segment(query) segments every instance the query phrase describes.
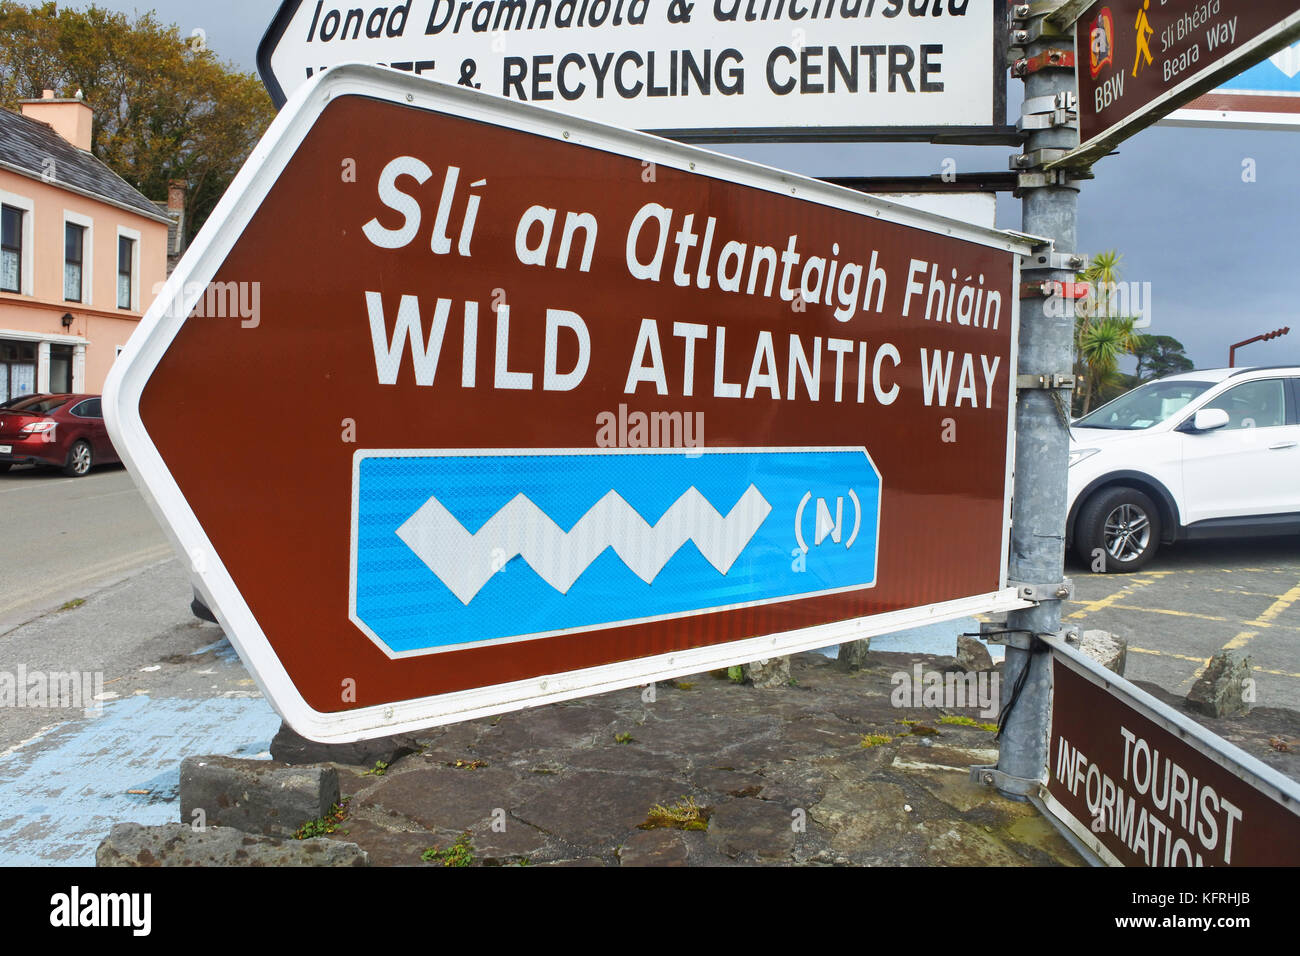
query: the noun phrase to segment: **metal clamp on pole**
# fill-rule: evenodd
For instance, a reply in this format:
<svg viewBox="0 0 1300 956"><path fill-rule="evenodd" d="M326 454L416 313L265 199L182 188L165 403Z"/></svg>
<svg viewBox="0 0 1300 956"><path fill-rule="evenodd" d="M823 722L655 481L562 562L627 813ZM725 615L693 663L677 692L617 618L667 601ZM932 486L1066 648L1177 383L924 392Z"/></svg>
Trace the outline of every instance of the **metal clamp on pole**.
<svg viewBox="0 0 1300 956"><path fill-rule="evenodd" d="M1081 253L1065 252L1056 252L1045 246L1042 251L1036 251L1030 255L1021 257L1021 271L1041 270L1082 272L1087 269L1089 264L1089 258Z"/></svg>
<svg viewBox="0 0 1300 956"><path fill-rule="evenodd" d="M1036 637L1032 631L1012 628L1008 627L1005 621L994 621L990 622L980 622L980 629L977 635L961 635L969 637L978 637L987 644L1000 645L1006 647L1013 647L1027 651L1033 648Z"/></svg>
<svg viewBox="0 0 1300 956"><path fill-rule="evenodd" d="M1073 390L1076 386L1076 377L1072 374L1061 374L1022 374L1017 376L1016 386L1017 390Z"/></svg>
<svg viewBox="0 0 1300 956"><path fill-rule="evenodd" d="M1013 44L1018 46L1027 44L1040 39L1046 39L1056 41L1068 41L1070 37L1069 33L1053 21L1041 18L1034 19L1030 18L1027 22L1022 20L1013 20L1013 28L1011 32L1011 40Z"/></svg>
<svg viewBox="0 0 1300 956"><path fill-rule="evenodd" d="M1017 3L1013 4L1009 12L1010 19L1015 23L1046 17L1050 18L1059 11L1062 7L1067 5L1068 0L1031 0L1031 2Z"/></svg>
<svg viewBox="0 0 1300 956"><path fill-rule="evenodd" d="M1096 178L1090 171L1082 168L1071 168L1059 167L1051 170L1019 173L1016 186L1013 192L1016 198L1022 198L1025 190L1038 188L1059 187L1076 187L1078 181Z"/></svg>
<svg viewBox="0 0 1300 956"><path fill-rule="evenodd" d="M971 782L993 787L1005 794L1016 794L1022 796L1040 796L1044 786L1043 781L1012 776L997 769L996 765L975 765L969 768Z"/></svg>
<svg viewBox="0 0 1300 956"><path fill-rule="evenodd" d="M1068 600L1073 594L1073 583L1069 578L1065 578L1056 584L1037 584L1012 581L1008 581L1008 586L1013 587L1017 590L1017 596L1022 600L1035 602Z"/></svg>
<svg viewBox="0 0 1300 956"><path fill-rule="evenodd" d="M1078 116L1075 93L1064 92L1057 94L1037 97L1025 101L1022 107L1022 113L1017 122L1017 130L1023 133L1028 130L1041 130L1062 127L1077 129L1077 120Z"/></svg>
<svg viewBox="0 0 1300 956"><path fill-rule="evenodd" d="M1062 148L1041 148L1027 151L1025 153L1009 157L1009 167L1013 170L1040 168L1051 162L1055 162L1064 157L1070 151Z"/></svg>
<svg viewBox="0 0 1300 956"><path fill-rule="evenodd" d="M1091 286L1086 283L1076 283L1047 280L1048 281L1025 282L1021 284L1019 297L1021 300L1035 298L1047 298L1054 297L1078 301L1087 298L1091 293Z"/></svg>
<svg viewBox="0 0 1300 956"><path fill-rule="evenodd" d="M1064 69L1073 70L1075 66L1075 53L1071 50L1052 48L1035 55L1018 59L1011 65L1011 73L1013 77L1022 78L1045 69Z"/></svg>

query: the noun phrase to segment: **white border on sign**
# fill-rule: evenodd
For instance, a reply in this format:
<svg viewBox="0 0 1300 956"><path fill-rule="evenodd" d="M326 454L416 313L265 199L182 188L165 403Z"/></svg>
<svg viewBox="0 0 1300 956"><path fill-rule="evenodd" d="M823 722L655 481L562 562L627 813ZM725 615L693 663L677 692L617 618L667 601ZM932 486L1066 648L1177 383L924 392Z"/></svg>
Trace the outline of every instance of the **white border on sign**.
<svg viewBox="0 0 1300 956"><path fill-rule="evenodd" d="M1019 289L1020 257L1033 251L1032 239L973 225L791 173L645 134L611 127L483 93L364 64L346 64L331 68L298 89L273 122L140 322L103 388L105 416L112 440L163 529L185 560L224 630L272 707L301 735L322 742L346 742L377 737L589 695L859 639L908 627L1028 606L1006 583L1005 559L1009 545L1009 522L1004 523L999 590L942 603L855 620L475 689L336 712L316 711L296 688L144 428L138 408L143 389L187 317L328 103L337 96L360 96L451 115L624 156L951 237L1012 254L1012 290ZM1009 514L1014 433L1014 366L1019 318L1019 298L1013 294L1006 506Z"/></svg>
<svg viewBox="0 0 1300 956"><path fill-rule="evenodd" d="M1300 126L1300 113L1257 112L1240 110L1221 110L1182 109L1174 111L1155 125L1174 128L1207 128L1236 130L1241 129L1267 131L1293 131Z"/></svg>

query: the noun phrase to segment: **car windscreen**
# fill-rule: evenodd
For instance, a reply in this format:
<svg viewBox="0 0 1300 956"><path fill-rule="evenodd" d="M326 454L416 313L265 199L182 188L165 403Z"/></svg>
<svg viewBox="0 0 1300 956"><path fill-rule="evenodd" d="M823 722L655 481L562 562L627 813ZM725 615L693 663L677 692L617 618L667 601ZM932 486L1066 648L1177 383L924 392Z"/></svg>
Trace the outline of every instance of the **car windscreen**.
<svg viewBox="0 0 1300 956"><path fill-rule="evenodd" d="M1211 382L1180 380L1151 382L1138 387L1074 422L1074 427L1119 430L1139 430L1153 427L1177 413L1212 386Z"/></svg>
<svg viewBox="0 0 1300 956"><path fill-rule="evenodd" d="M4 411L35 415L46 415L64 405L69 399L65 396L34 396L4 406Z"/></svg>

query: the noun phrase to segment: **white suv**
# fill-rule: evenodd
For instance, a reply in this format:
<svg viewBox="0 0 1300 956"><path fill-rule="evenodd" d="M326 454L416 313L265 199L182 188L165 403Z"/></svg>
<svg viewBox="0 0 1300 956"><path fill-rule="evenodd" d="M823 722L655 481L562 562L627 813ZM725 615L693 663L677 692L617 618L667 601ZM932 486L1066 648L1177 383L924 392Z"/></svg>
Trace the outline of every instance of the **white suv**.
<svg viewBox="0 0 1300 956"><path fill-rule="evenodd" d="M1130 572L1146 565L1161 544L1187 539L1300 533L1300 367L1221 369L1180 374L1144 384L1072 423L1068 488L1067 542L1094 571Z"/></svg>

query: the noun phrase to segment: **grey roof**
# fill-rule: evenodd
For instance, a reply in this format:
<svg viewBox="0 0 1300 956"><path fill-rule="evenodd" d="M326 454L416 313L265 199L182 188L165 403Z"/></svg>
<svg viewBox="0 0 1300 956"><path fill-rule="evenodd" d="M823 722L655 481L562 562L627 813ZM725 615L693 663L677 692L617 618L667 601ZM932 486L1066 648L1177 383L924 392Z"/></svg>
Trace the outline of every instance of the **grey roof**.
<svg viewBox="0 0 1300 956"><path fill-rule="evenodd" d="M175 254L178 248L179 217L170 213L167 200L152 200L151 202L159 212L168 217L169 224L167 250L169 255Z"/></svg>
<svg viewBox="0 0 1300 956"><path fill-rule="evenodd" d="M160 213L153 203L91 154L78 149L44 123L0 108L0 165L37 178L45 178L48 174L50 159L54 161L55 182L59 185L127 209L154 220L167 222L168 217Z"/></svg>

